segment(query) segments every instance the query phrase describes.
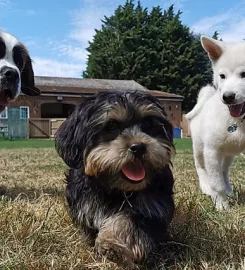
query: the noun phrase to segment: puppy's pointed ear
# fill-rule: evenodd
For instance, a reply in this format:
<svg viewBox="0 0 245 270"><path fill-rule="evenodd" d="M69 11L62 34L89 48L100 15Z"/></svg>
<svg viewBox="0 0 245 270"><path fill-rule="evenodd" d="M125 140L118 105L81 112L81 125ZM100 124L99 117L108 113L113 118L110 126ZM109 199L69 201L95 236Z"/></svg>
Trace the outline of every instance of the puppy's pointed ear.
<svg viewBox="0 0 245 270"><path fill-rule="evenodd" d="M31 58L30 58L29 54L24 46L22 44L25 54L25 64L23 69L21 73L21 91L25 94L29 96L39 96L40 94L40 90L36 87L35 86L34 75Z"/></svg>
<svg viewBox="0 0 245 270"><path fill-rule="evenodd" d="M225 49L225 43L214 39L213 38L202 35L201 38L201 43L204 49L208 54L209 57L212 62L216 62L221 56L223 53Z"/></svg>
<svg viewBox="0 0 245 270"><path fill-rule="evenodd" d="M83 146L83 131L86 124L85 120L86 118L86 111L83 110L84 107L81 105L76 107L75 111L64 121L57 131L55 137L55 146L56 150L59 155L67 165L71 168L81 168L82 164Z"/></svg>

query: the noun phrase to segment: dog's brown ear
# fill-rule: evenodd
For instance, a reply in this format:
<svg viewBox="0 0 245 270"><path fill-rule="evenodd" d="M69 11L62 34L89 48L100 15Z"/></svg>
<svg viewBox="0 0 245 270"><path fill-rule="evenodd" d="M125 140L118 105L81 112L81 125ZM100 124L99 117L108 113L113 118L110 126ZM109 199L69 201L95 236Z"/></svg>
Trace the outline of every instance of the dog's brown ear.
<svg viewBox="0 0 245 270"><path fill-rule="evenodd" d="M25 64L23 69L21 73L21 91L25 94L29 96L39 96L40 94L40 90L36 87L35 86L34 75L31 58L30 57L27 51L25 49L26 53L25 60Z"/></svg>
<svg viewBox="0 0 245 270"><path fill-rule="evenodd" d="M219 41L209 37L202 35L201 38L201 43L206 52L207 52L210 59L210 60L214 62L218 60L223 53L225 48L225 46L224 42Z"/></svg>

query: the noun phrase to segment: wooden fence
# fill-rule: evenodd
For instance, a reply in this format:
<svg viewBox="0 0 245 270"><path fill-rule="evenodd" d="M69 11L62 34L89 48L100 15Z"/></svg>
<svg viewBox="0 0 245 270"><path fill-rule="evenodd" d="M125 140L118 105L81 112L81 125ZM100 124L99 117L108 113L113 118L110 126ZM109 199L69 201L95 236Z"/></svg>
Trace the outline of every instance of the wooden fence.
<svg viewBox="0 0 245 270"><path fill-rule="evenodd" d="M65 118L59 118L55 119L51 118L32 118L30 119L29 120L29 138L53 138L56 132L62 123L64 122ZM185 114L183 114L182 117L182 121L181 125L182 131L182 137L191 137L189 123L187 119L185 118Z"/></svg>
<svg viewBox="0 0 245 270"><path fill-rule="evenodd" d="M33 118L29 119L29 138L53 138L60 125L64 122L65 118L59 118L55 119L51 118Z"/></svg>
<svg viewBox="0 0 245 270"><path fill-rule="evenodd" d="M64 122L65 118L55 118L57 119L51 118L30 118L29 121L29 138L53 138L56 132L62 123ZM181 125L182 131L182 137L191 137L189 123L187 119L185 118L185 114L183 114L182 117L182 121ZM0 136L7 136L7 120L2 120L1 118L0 123Z"/></svg>

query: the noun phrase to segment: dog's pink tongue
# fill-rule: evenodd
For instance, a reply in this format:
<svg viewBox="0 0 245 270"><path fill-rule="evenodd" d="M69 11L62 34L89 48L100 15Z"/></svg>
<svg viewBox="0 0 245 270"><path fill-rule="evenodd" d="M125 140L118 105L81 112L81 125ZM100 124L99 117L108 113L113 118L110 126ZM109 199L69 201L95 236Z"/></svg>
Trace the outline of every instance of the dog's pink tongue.
<svg viewBox="0 0 245 270"><path fill-rule="evenodd" d="M244 104L243 102L243 104L233 105L232 104L229 108L231 117L232 116L233 117L240 117L240 115L241 115Z"/></svg>
<svg viewBox="0 0 245 270"><path fill-rule="evenodd" d="M126 177L133 181L139 181L144 179L145 175L145 170L141 162L139 161L135 161L137 162L133 162L127 163L127 164L123 166L122 171Z"/></svg>

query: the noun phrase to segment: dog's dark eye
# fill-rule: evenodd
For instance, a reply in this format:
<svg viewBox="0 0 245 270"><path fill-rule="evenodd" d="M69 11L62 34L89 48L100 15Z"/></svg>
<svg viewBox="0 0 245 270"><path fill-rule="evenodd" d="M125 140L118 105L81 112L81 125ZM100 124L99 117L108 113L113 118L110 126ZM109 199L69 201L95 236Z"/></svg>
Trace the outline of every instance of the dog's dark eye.
<svg viewBox="0 0 245 270"><path fill-rule="evenodd" d="M115 121L112 121L108 122L108 123L106 127L109 132L115 132L119 130L120 126L119 122Z"/></svg>
<svg viewBox="0 0 245 270"><path fill-rule="evenodd" d="M6 48L5 43L4 42L0 40L0 59L4 57L5 56Z"/></svg>
<svg viewBox="0 0 245 270"><path fill-rule="evenodd" d="M220 78L223 79L227 78L226 77L225 74L220 74Z"/></svg>
<svg viewBox="0 0 245 270"><path fill-rule="evenodd" d="M240 76L241 78L245 78L245 72L244 71L240 73Z"/></svg>

